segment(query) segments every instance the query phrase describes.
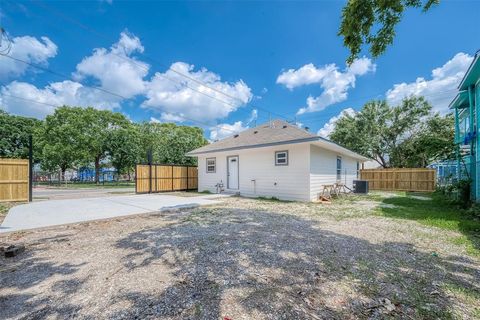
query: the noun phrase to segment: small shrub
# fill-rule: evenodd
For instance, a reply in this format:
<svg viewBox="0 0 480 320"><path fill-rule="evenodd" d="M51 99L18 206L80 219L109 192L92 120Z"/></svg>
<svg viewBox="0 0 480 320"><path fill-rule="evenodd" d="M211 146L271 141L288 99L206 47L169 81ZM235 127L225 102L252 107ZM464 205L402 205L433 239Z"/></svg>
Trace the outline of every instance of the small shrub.
<svg viewBox="0 0 480 320"><path fill-rule="evenodd" d="M460 206L464 209L468 208L472 206L471 195L471 179L463 179L452 184L445 186L437 186L435 193L449 198L451 202Z"/></svg>

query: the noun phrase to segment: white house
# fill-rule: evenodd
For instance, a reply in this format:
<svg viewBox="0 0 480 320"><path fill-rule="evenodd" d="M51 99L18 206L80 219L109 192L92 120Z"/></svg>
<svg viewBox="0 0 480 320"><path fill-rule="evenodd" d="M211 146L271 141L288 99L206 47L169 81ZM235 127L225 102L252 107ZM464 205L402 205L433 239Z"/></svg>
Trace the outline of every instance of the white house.
<svg viewBox="0 0 480 320"><path fill-rule="evenodd" d="M198 191L204 191L217 192L217 184L223 184L226 192L232 192L249 197L275 197L286 200L312 201L317 199L324 185L339 182L344 183L351 188L353 180L357 179L362 162L370 160L354 152L296 126L281 120L274 120L264 124L191 151L186 155L198 157Z"/></svg>

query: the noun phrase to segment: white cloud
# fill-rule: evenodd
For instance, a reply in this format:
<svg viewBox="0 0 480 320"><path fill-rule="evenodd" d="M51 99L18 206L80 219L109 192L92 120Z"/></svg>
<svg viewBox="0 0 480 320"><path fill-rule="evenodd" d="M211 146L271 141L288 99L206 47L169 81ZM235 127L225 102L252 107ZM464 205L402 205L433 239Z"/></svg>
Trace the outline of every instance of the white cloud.
<svg viewBox="0 0 480 320"><path fill-rule="evenodd" d="M473 57L464 53L457 53L452 59L448 61L442 66L432 70L430 81L422 77L417 78L415 82L395 84L392 89L387 91L386 96L388 102L394 105L400 103L403 98L413 95L424 96L429 100L432 105L434 110L444 114L448 112L448 106L457 93L457 87L472 61Z"/></svg>
<svg viewBox="0 0 480 320"><path fill-rule="evenodd" d="M320 96L316 97L309 96L307 99L307 106L299 109L297 114L320 111L333 104L346 100L348 96L348 90L355 87L356 78L371 72L375 72L376 66L369 58L363 57L355 61L343 71L339 71L337 64L329 64L322 67L318 68L312 64L308 64L297 70L290 69L280 74L277 79L277 83L285 85L288 89L292 90L297 87L312 84L319 84L323 90Z"/></svg>
<svg viewBox="0 0 480 320"><path fill-rule="evenodd" d="M140 61L131 55L137 52L142 53L144 50L139 38L126 32L121 32L119 41L111 46L110 50L103 48L98 48L94 50L92 55L84 58L76 67L77 70L73 77L79 81L91 76L100 82L101 87L126 98L130 98L138 94L145 93L146 85L144 78L148 73L150 67L147 63Z"/></svg>
<svg viewBox="0 0 480 320"><path fill-rule="evenodd" d="M233 124L228 124L226 123L220 124L214 127L210 128L210 140L214 141L219 140L220 140L227 137L248 129L248 126L244 126L242 121L238 121Z"/></svg>
<svg viewBox="0 0 480 320"><path fill-rule="evenodd" d="M164 112L162 113L161 114L161 120L165 122L184 122L189 120L183 117L183 114L177 114L179 115Z"/></svg>
<svg viewBox="0 0 480 320"><path fill-rule="evenodd" d="M28 83L14 81L0 89L0 105L9 113L26 116L40 118L44 118L45 116L54 112L56 106L68 105L75 106L92 106L98 109L113 109L119 107L119 99L103 92L84 86L77 82L67 80L62 82L55 82L50 84L44 88L40 89L33 85ZM38 103L34 103L27 100L37 101ZM13 97L20 97L28 101Z"/></svg>
<svg viewBox="0 0 480 320"><path fill-rule="evenodd" d="M317 135L322 136L320 137L328 138L329 136L333 131L335 127L337 121L342 117L346 115L348 115L352 116L355 114L355 110L351 108L347 108L343 110L339 113L339 114L333 117L326 123L324 125L317 133Z"/></svg>
<svg viewBox="0 0 480 320"><path fill-rule="evenodd" d="M220 76L203 68L194 72L194 66L183 62L177 62L171 65L170 69L163 73L157 72L147 86L147 99L142 106L162 112L173 114L180 114L186 117L202 121L207 121L226 117L232 112L248 102L252 99L251 89L241 80L234 83L222 82ZM177 73L186 74L189 78L182 76ZM207 87L198 83L198 82L206 83Z"/></svg>
<svg viewBox="0 0 480 320"><path fill-rule="evenodd" d="M11 97L11 95L52 105L63 105L90 106L101 109L112 109L119 108L124 100L139 96L146 98L141 107L146 107L158 112L160 122L181 122L191 119L208 122L223 118L252 100L251 90L241 79L233 83L222 81L219 75L203 68L196 70L193 65L181 62L173 63L170 68L163 73L157 72L150 80L146 79L150 66L136 58L135 54L144 52L144 48L139 38L125 31L121 33L118 41L109 48L97 48L77 65L71 80L51 83L43 88L25 82L15 81L0 88L0 106L11 113L42 118L54 111L54 107ZM18 37L16 41L16 53L22 58L28 57L32 63L45 63L48 58L56 54L57 46L47 38L42 38L42 42L30 37ZM25 69L19 69L14 65L9 64L7 70L9 74L22 74ZM86 81L115 94L113 94L83 85ZM26 43L33 43L33 49L27 50ZM4 59L0 59L0 63L5 63Z"/></svg>
<svg viewBox="0 0 480 320"><path fill-rule="evenodd" d="M23 60L30 63L46 65L49 58L56 56L58 47L47 37L41 37L40 40L34 37L27 36L11 38L11 47L9 55L15 58ZM0 79L4 80L23 75L29 67L28 65L22 62L16 61L6 57L0 57ZM5 45L6 44L2 44L2 50Z"/></svg>

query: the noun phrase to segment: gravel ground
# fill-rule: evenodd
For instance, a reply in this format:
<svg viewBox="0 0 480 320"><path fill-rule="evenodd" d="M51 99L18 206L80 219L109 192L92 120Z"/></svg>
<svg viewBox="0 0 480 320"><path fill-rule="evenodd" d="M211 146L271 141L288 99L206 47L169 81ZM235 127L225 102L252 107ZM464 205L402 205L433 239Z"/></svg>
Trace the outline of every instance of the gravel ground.
<svg viewBox="0 0 480 320"><path fill-rule="evenodd" d="M215 206L113 219L12 234L0 237L0 243L8 244L23 243L27 250L15 258L0 258L0 318L49 319L242 319L436 319L452 318L471 319L480 318L480 260L467 255L464 248L450 240L458 233L424 226L411 221L386 218L373 214L381 198L395 195L378 194L373 197L352 200L341 200L329 205L230 198Z"/></svg>

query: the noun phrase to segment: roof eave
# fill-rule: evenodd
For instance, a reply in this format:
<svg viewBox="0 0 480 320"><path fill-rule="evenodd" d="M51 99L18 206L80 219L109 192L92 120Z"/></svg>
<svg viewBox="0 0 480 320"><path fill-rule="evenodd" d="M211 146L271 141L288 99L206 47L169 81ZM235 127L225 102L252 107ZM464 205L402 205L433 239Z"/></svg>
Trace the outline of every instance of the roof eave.
<svg viewBox="0 0 480 320"><path fill-rule="evenodd" d="M473 70L475 70L478 68L480 68L480 63L478 63L479 61L480 54L477 52L475 55L473 60L466 72L460 83L458 87L459 90L466 90L471 83L466 83L466 82Z"/></svg>
<svg viewBox="0 0 480 320"><path fill-rule="evenodd" d="M252 145L240 146L236 147L224 148L217 149L204 151L195 151L199 149L197 149L190 152L186 153L187 156L198 156L198 155L214 153L221 152L237 150L257 148L273 146L277 145L292 144L307 142L314 141L318 139L318 137L308 137L310 138L305 138L290 140L282 141Z"/></svg>
<svg viewBox="0 0 480 320"><path fill-rule="evenodd" d="M324 143L321 146L325 147L325 144L330 144L335 149L341 153L354 158L362 161L366 161L371 160L353 151L343 147L327 139L318 136L314 136L316 137L298 139L292 140L282 141L271 143L266 143L262 144L237 147L226 148L211 150L196 152L196 150L186 153L187 156L195 157L200 155L207 154L230 151L239 150L258 148L274 146L278 145L293 144L311 142L320 142Z"/></svg>
<svg viewBox="0 0 480 320"><path fill-rule="evenodd" d="M448 109L453 109L458 108L463 105L461 100L464 99L468 98L463 95L466 95L467 93L466 89L461 91L459 91L455 97L449 105Z"/></svg>

